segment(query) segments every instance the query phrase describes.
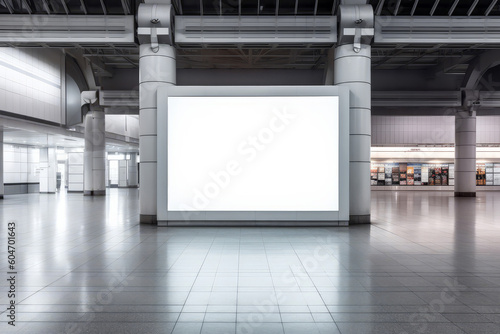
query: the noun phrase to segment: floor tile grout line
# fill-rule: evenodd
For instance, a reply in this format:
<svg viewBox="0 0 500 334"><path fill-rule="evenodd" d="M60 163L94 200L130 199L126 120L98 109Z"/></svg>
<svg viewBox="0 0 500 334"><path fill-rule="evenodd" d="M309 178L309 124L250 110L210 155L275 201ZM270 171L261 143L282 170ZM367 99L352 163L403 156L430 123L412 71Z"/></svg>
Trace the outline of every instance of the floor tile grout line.
<svg viewBox="0 0 500 334"><path fill-rule="evenodd" d="M327 309L329 314L339 333L342 334L338 325L333 316L326 305L327 305L323 297L319 291L316 285L312 279L310 275L300 257L297 253L295 247L294 248L292 244L291 246L296 256L299 260L301 264L308 276L312 283L313 283L316 290L316 291L320 297L323 302L323 304L326 308ZM310 311L309 304L308 306L308 307ZM312 317L312 312L311 315ZM314 321L314 316L313 319Z"/></svg>
<svg viewBox="0 0 500 334"><path fill-rule="evenodd" d="M186 305L187 300L188 300L193 288L193 286L197 279L205 261L209 254L212 247L213 247L214 240L213 238L210 246L206 253L195 278L187 295L186 299L183 304L183 306L180 311L176 322L171 332L172 333L174 332L177 325L178 321L182 314L182 311ZM202 330L204 322L202 320L202 325L200 328L200 334ZM205 310L204 319L206 315L206 308ZM193 242L191 241L189 244ZM185 249L188 248L187 246Z"/></svg>

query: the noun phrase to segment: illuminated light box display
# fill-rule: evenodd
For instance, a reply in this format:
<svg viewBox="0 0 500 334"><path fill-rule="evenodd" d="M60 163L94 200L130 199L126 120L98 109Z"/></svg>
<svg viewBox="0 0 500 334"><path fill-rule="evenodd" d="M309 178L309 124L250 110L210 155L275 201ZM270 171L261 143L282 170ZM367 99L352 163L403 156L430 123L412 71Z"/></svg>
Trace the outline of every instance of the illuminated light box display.
<svg viewBox="0 0 500 334"><path fill-rule="evenodd" d="M158 224L172 225L176 222L244 222L284 222L294 226L299 222L331 222L348 221L348 91L334 86L278 87L161 87L158 93Z"/></svg>

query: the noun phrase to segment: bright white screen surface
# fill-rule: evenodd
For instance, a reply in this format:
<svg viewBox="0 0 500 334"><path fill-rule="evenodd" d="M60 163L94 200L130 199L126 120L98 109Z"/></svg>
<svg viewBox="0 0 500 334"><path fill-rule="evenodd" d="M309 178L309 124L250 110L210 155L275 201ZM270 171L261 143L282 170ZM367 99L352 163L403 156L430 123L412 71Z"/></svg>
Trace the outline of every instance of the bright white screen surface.
<svg viewBox="0 0 500 334"><path fill-rule="evenodd" d="M339 211L339 105L337 96L284 96L280 97L168 97L168 211Z"/></svg>

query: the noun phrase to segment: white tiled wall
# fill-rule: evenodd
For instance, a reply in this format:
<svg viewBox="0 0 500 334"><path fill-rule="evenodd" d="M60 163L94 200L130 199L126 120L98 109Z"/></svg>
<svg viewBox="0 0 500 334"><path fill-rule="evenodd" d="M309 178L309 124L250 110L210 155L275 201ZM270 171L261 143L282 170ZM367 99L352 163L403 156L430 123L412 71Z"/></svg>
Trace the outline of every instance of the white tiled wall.
<svg viewBox="0 0 500 334"><path fill-rule="evenodd" d="M83 167L84 161L84 152L70 152L66 155L68 155L68 191L72 191L79 192L83 191L84 165Z"/></svg>
<svg viewBox="0 0 500 334"><path fill-rule="evenodd" d="M126 187L128 186L127 181L127 175L128 177L127 170L127 160L120 160L119 163L119 168L118 187Z"/></svg>
<svg viewBox="0 0 500 334"><path fill-rule="evenodd" d="M130 160L127 160L128 164L127 168L128 170L128 186L133 187L137 186L138 185L138 181L137 174L138 174L137 167L137 156L135 153L131 153L130 156Z"/></svg>
<svg viewBox="0 0 500 334"><path fill-rule="evenodd" d="M5 48L0 48L0 110L13 113L45 120L58 123L63 123L62 115L61 96L61 63L63 59L60 51L47 49L29 49Z"/></svg>
<svg viewBox="0 0 500 334"><path fill-rule="evenodd" d="M487 144L500 144L500 116L482 116L477 118L477 142Z"/></svg>
<svg viewBox="0 0 500 334"><path fill-rule="evenodd" d="M15 183L35 183L39 182L39 171L38 167L39 163L39 150L35 148L25 146L4 144L4 184Z"/></svg>
<svg viewBox="0 0 500 334"><path fill-rule="evenodd" d="M372 145L403 145L426 144L454 144L455 140L455 116L372 116ZM500 116L477 116L477 143L481 144L486 143L500 144Z"/></svg>
<svg viewBox="0 0 500 334"><path fill-rule="evenodd" d="M56 149L52 147L47 148L40 148L40 162L39 166L40 172L40 186L39 191L42 193L56 193L57 158L56 153Z"/></svg>
<svg viewBox="0 0 500 334"><path fill-rule="evenodd" d="M27 170L28 170L27 181L29 183L34 183L39 182L39 156L40 158L39 149L37 148L28 147Z"/></svg>
<svg viewBox="0 0 500 334"><path fill-rule="evenodd" d="M108 132L134 138L139 138L139 120L138 116L132 115L106 115L106 132Z"/></svg>

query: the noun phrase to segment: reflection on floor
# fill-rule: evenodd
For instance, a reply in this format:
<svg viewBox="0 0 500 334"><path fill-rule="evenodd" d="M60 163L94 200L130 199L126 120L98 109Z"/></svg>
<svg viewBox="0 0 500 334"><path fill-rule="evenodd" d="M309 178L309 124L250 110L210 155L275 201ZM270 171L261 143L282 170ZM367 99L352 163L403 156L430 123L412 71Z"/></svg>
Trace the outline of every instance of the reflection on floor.
<svg viewBox="0 0 500 334"><path fill-rule="evenodd" d="M76 194L35 194L7 196L0 204L1 266L2 276L7 277L7 222L16 221L16 328L8 327L5 306L9 301L7 280L2 277L0 301L2 308L0 332L41 333L304 333L385 333L500 333L500 192L478 193L478 198L454 198L450 192L372 192L373 225L329 228L158 228L138 224L138 190L110 189L106 198L91 198Z"/></svg>

